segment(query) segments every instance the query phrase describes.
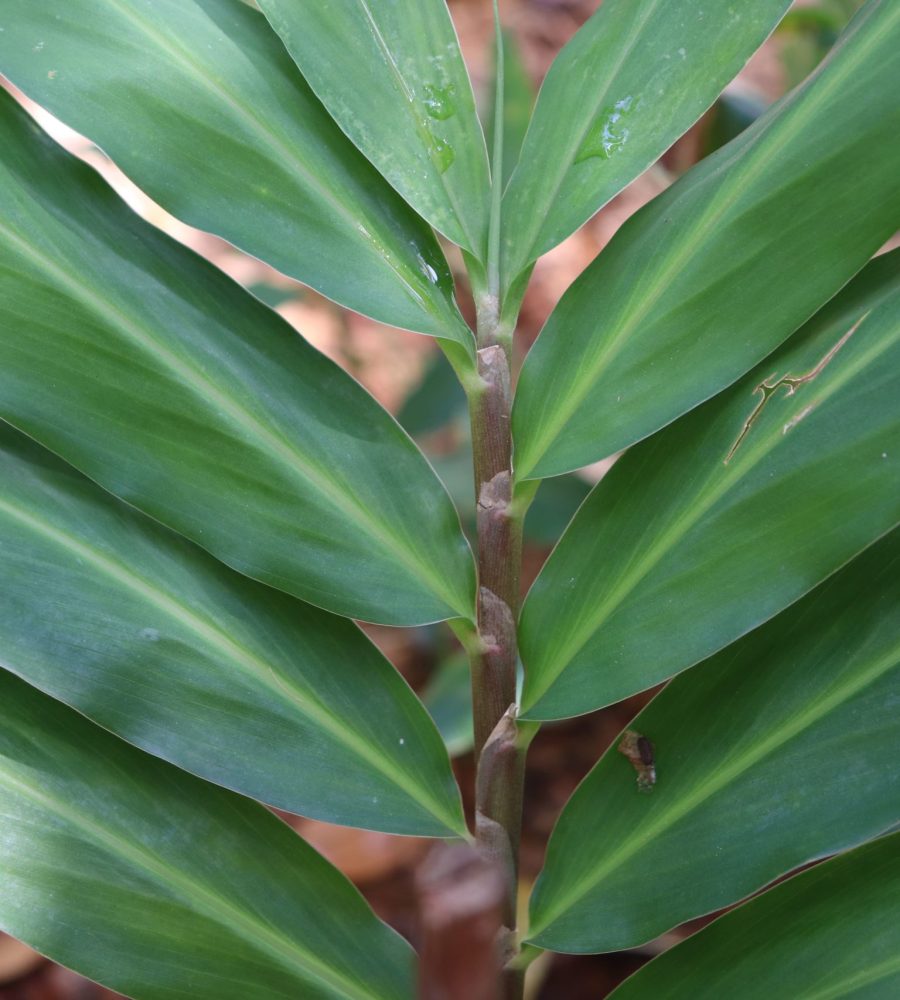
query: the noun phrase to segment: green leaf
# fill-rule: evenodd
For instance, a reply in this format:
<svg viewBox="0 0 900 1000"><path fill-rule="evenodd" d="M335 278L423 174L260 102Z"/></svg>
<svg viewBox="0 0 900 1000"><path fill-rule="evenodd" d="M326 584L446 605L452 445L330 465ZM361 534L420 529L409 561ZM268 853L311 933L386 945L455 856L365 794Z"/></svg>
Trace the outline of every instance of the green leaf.
<svg viewBox="0 0 900 1000"><path fill-rule="evenodd" d="M900 103L895 100L896 80L900 74L900 4L870 0L848 29L842 41L805 85L771 109L734 141L703 162L633 218L564 296L523 366L513 416L518 479L557 475L623 449L722 389L762 359L837 291L900 225Z"/></svg>
<svg viewBox="0 0 900 1000"><path fill-rule="evenodd" d="M207 263L133 215L92 170L58 149L5 94L0 104L0 314L0 414L111 491L200 544L235 569L334 612L394 624L413 624L473 613L473 562L449 498L423 457L390 416L344 372L302 340L288 324Z"/></svg>
<svg viewBox="0 0 900 1000"><path fill-rule="evenodd" d="M422 694L423 703L437 726L450 755L458 756L472 750L474 739L470 672L468 659L465 654L455 654L440 661Z"/></svg>
<svg viewBox="0 0 900 1000"><path fill-rule="evenodd" d="M590 486L586 481L575 475L567 475L540 482L537 492L527 511L524 524L524 536L527 541L544 545L555 545L581 504L590 491Z"/></svg>
<svg viewBox="0 0 900 1000"><path fill-rule="evenodd" d="M701 116L769 34L790 5L786 0L759 0L751 4L737 4L730 0L708 0L700 5L659 0L605 0L597 13L587 22L557 57L543 84L518 166L504 200L504 275L507 288L529 264L563 240L649 166Z"/></svg>
<svg viewBox="0 0 900 1000"><path fill-rule="evenodd" d="M412 997L412 951L405 942L378 920L351 884L277 818L256 803L210 785L129 746L0 669L0 796L4 819L0 850L0 927L55 960L139 1000L205 1000L282 1000L287 997L401 1000Z"/></svg>
<svg viewBox="0 0 900 1000"><path fill-rule="evenodd" d="M442 743L421 704L393 668L356 626L236 574L184 539L120 502L8 426L0 423L0 555L4 569L0 622L0 661L8 669L141 748L208 779L291 811L328 821L407 834L438 836L466 835L458 794Z"/></svg>
<svg viewBox="0 0 900 1000"><path fill-rule="evenodd" d="M475 109L474 96L445 0L416 0L410 4L366 0L259 0L259 5L293 57L307 81L347 135L412 207L450 239L483 261L486 245L490 183L485 145Z"/></svg>
<svg viewBox="0 0 900 1000"><path fill-rule="evenodd" d="M504 28L500 34L503 48L504 85L502 126L503 130L502 153L502 171L499 179L501 188L505 189L518 161L535 103L534 85L524 63L522 53L515 34ZM485 123L485 135L488 151L493 149L496 111L497 60L495 55L494 74L482 117Z"/></svg>
<svg viewBox="0 0 900 1000"><path fill-rule="evenodd" d="M472 339L454 304L449 269L433 235L346 139L306 84L261 14L235 0L88 0L7 0L3 6L0 40L0 71L51 112L99 144L140 187L181 220L218 234L337 301L384 322L445 338L462 362L473 351Z"/></svg>
<svg viewBox="0 0 900 1000"><path fill-rule="evenodd" d="M410 435L421 436L438 431L452 421L467 416L466 394L444 355L436 351L429 360L419 382L405 400L397 416L398 421Z"/></svg>
<svg viewBox="0 0 900 1000"><path fill-rule="evenodd" d="M900 994L900 925L897 920L897 893L900 882L900 834L886 836L796 876L720 919L639 970L611 995L617 1000L718 1000L726 996L734 1000L753 1000L765 996L790 998L794 1000L883 1000Z"/></svg>
<svg viewBox="0 0 900 1000"><path fill-rule="evenodd" d="M785 608L900 521L900 251L878 259L784 347L733 387L623 456L585 501L527 597L519 632L526 675L523 708L530 719L558 718L586 712L648 687L696 663Z"/></svg>
<svg viewBox="0 0 900 1000"><path fill-rule="evenodd" d="M703 139L703 156L708 155L735 139L758 118L765 112L767 106L765 100L753 90L745 91L723 92L711 113L711 121Z"/></svg>
<svg viewBox="0 0 900 1000"><path fill-rule="evenodd" d="M610 951L636 946L689 919L729 904L797 866L862 842L896 823L900 773L894 763L900 751L900 717L896 708L900 663L900 531L894 531L781 615L667 686L628 728L648 738L655 749L656 783L648 794L639 794L632 767L614 746L588 775L565 808L550 841L546 864L533 895L531 933L538 945L558 951ZM603 830L600 841L584 831Z"/></svg>

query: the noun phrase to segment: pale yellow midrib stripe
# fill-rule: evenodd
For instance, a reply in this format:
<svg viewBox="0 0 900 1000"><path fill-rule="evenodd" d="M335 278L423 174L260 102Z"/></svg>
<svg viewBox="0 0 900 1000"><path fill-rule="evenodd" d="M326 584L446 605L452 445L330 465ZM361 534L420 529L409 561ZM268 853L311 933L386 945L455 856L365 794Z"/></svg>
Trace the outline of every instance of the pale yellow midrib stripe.
<svg viewBox="0 0 900 1000"><path fill-rule="evenodd" d="M877 965L869 967L858 973L830 985L824 989L802 994L798 1000L838 1000L848 995L849 989L856 989L870 984L894 974L900 973L900 955L885 960Z"/></svg>
<svg viewBox="0 0 900 1000"><path fill-rule="evenodd" d="M294 474L301 471L305 481L348 517L364 525L372 537L418 579L427 582L433 594L448 605L452 611L461 611L449 595L440 576L433 573L430 566L416 557L388 527L373 519L366 505L356 502L353 492L342 490L326 474L307 457L292 448L235 400L224 393L200 371L177 356L153 336L151 332L71 275L60 266L0 222L0 231L20 253L65 287L71 296L153 355L196 395L220 408L236 425L249 431L262 444L265 451L281 460Z"/></svg>
<svg viewBox="0 0 900 1000"><path fill-rule="evenodd" d="M527 471L518 475L527 477L546 454L596 383L605 364L615 358L630 335L653 310L673 279L679 274L698 243L704 241L732 205L730 197L736 187L738 194L755 180L808 123L820 106L830 100L835 90L840 88L859 63L868 57L869 49L881 41L883 35L873 32L853 52L840 67L819 88L805 87L795 95L797 101L808 94L805 116L798 115L793 128L785 128L774 138L766 154L730 174L706 209L697 215L693 224L681 237L678 252L668 257L668 262L654 281L654 286L647 290L637 282L633 295L620 309L619 315L626 317L619 324L616 333L602 344L593 358L578 365L578 371L584 376L574 380L572 386L559 397L562 401L551 417L546 418L531 450L531 462ZM640 306L629 314L628 309L636 294L640 296ZM753 137L753 145L769 134L768 130ZM900 17L900 3L895 10L895 16ZM774 125L767 126L774 130L778 123L777 117Z"/></svg>
<svg viewBox="0 0 900 1000"><path fill-rule="evenodd" d="M605 876L642 850L654 839L762 760L842 705L900 663L900 642L878 658L868 670L858 672L850 681L836 687L830 695L823 695L818 703L793 716L766 738L759 741L754 749L749 749L738 759L721 767L705 778L696 791L682 796L661 817L636 828L621 848L609 855L589 872L580 876L577 889L566 894L547 911L541 924L529 931L530 936L540 933L554 922L558 917L591 891Z"/></svg>
<svg viewBox="0 0 900 1000"><path fill-rule="evenodd" d="M757 466L785 437L773 427L767 436L758 433L756 442L745 442L728 466L719 483L703 497L702 492L706 484L701 485L691 502L684 502L684 512L633 565L632 569L598 606L593 609L594 613L581 626L570 630L568 642L557 647L552 669L548 669L541 684L533 688L529 704L533 706L543 697L574 658L603 624L659 562L706 514L715 504ZM854 362L834 370L830 381L823 379L816 405L818 409L862 371L870 366L900 339L900 322L893 333L877 341ZM856 331L858 337L864 328L863 322Z"/></svg>
<svg viewBox="0 0 900 1000"><path fill-rule="evenodd" d="M388 779L450 830L456 829L456 825L426 789L413 781L400 769L393 770L377 748L372 748L315 697L287 682L276 669L199 615L126 567L116 562L55 526L20 508L0 496L0 510L35 532L77 556L85 559L102 573L133 592L216 648L277 696L300 710L303 715Z"/></svg>
<svg viewBox="0 0 900 1000"><path fill-rule="evenodd" d="M147 874L152 880L175 892L186 904L188 909L200 912L217 924L230 928L238 936L276 958L280 966L299 970L303 976L314 976L330 988L340 990L345 996L354 1000L372 1000L373 994L326 965L302 946L238 908L233 902L179 869L172 866L141 845L130 842L105 828L70 805L27 784L0 768L0 781L38 806L79 829L88 838Z"/></svg>

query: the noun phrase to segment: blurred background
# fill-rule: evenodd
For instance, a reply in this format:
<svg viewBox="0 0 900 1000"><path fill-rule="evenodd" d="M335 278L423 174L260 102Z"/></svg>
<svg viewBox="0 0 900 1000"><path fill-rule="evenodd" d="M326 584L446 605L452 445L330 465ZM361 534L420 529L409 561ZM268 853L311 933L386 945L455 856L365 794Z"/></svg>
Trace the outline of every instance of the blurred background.
<svg viewBox="0 0 900 1000"><path fill-rule="evenodd" d="M474 529L474 498L465 400L446 362L430 338L389 328L341 308L218 239L179 223L132 185L93 145L17 94L46 130L69 149L95 166L138 213L209 259L286 317L308 340L348 370L395 415L425 451L454 498L468 532ZM713 107L675 146L580 230L538 262L522 311L517 346L519 362L563 292L632 214L702 158L735 136L769 105L806 76L827 51L862 0L797 0L782 24ZM582 718L544 726L529 753L521 874L525 896L541 867L545 845L560 810L582 777L654 692ZM332 826L292 816L283 817L359 886L378 914L415 943L418 935L415 875L429 849L427 841ZM447 626L410 630L367 627L367 631L425 700L449 747L466 796L473 786L468 668ZM599 6L598 0L504 0L501 5L507 28L507 95L510 105L506 130L522 132L541 81L558 50ZM530 969L527 994L531 1000L599 1000L645 961L706 924L712 915L679 928L637 950L602 956L541 956ZM93 1000L118 996L48 962L20 943L0 934L0 1000ZM531 582L581 500L615 460L609 459L581 471L544 482L527 517L524 584ZM489 0L448 0L482 106L489 107L492 87L492 14ZM463 309L471 314L461 259L447 250L460 284Z"/></svg>

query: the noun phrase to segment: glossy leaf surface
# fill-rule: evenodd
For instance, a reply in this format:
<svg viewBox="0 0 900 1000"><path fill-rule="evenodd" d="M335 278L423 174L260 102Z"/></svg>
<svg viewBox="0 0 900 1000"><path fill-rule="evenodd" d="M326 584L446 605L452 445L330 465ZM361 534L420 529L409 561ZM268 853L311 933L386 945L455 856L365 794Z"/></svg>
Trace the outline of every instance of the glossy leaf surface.
<svg viewBox="0 0 900 1000"><path fill-rule="evenodd" d="M517 479L541 478L566 472L613 453L641 439L731 383L781 343L846 282L900 225L900 104L894 98L900 73L900 4L869 0L826 60L802 87L770 109L737 139L708 158L632 218L561 300L523 366L513 414Z"/></svg>
<svg viewBox="0 0 900 1000"><path fill-rule="evenodd" d="M8 96L0 99L0 362L0 414L117 495L199 543L234 568L331 611L386 623L411 624L471 613L473 562L449 498L423 457L390 416L344 372L301 339L288 324L207 263L133 215L91 170L71 157L40 133Z"/></svg>
<svg viewBox="0 0 900 1000"><path fill-rule="evenodd" d="M400 3L369 0L257 0L310 85L344 131L406 200L442 233L481 259L486 249L489 192L489 176L485 145L476 114L473 92L445 0L418 0Z"/></svg>
<svg viewBox="0 0 900 1000"><path fill-rule="evenodd" d="M768 35L791 4L785 0L759 0L751 4L737 4L730 0L706 0L701 4L661 1L607 0L560 53L545 78L517 170L504 200L504 271L509 285L528 264L563 240L648 167L700 117Z"/></svg>
<svg viewBox="0 0 900 1000"><path fill-rule="evenodd" d="M628 727L649 739L654 748L656 783L647 794L639 794L633 769L614 746L588 775L564 810L551 839L546 864L532 897L531 934L540 946L560 951L611 951L638 945L689 919L734 902L803 863L855 845L887 829L897 820L900 773L893 763L900 752L900 531L894 531L785 612L700 666L673 680ZM599 842L583 831L603 829Z"/></svg>
<svg viewBox="0 0 900 1000"><path fill-rule="evenodd" d="M724 996L738 1000L755 1000L760 996L789 997L793 1000L880 1000L900 994L900 924L897 920L897 896L900 889L900 833L878 840L826 862L783 883L725 916L642 968L611 995L616 1000L717 1000Z"/></svg>
<svg viewBox="0 0 900 1000"><path fill-rule="evenodd" d="M452 280L434 236L344 136L306 84L261 14L238 0L84 0L6 0L0 13L0 71L52 113L99 144L138 185L179 219L222 236L342 304L387 323L453 340L458 354L471 352L471 338L452 300Z"/></svg>
<svg viewBox="0 0 900 1000"><path fill-rule="evenodd" d="M199 1000L281 1000L285 997L400 1000L412 997L412 951L399 936L379 922L355 888L276 817L258 804L210 785L127 745L7 672L0 670L0 798L4 820L0 849L0 927L50 957L118 991L143 1000L174 1000L188 995Z"/></svg>
<svg viewBox="0 0 900 1000"><path fill-rule="evenodd" d="M629 452L611 470L582 505L527 597L520 626L521 652L527 673L522 705L528 718L547 719L580 714L643 690L701 660L779 612L900 521L900 250L878 259L785 346L736 385Z"/></svg>
<svg viewBox="0 0 900 1000"><path fill-rule="evenodd" d="M242 577L179 536L128 507L5 424L0 424L0 560L4 569L0 607L0 664L139 747L204 777L290 811L333 822L400 833L445 836L466 833L457 791L440 738L423 708L397 672L353 624Z"/></svg>

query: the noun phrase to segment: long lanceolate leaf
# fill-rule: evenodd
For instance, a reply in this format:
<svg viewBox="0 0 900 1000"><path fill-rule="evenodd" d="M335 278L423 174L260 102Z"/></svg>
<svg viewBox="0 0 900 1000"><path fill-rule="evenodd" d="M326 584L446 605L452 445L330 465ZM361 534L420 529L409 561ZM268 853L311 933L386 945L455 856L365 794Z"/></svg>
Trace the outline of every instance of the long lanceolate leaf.
<svg viewBox="0 0 900 1000"><path fill-rule="evenodd" d="M803 1000L885 1000L900 994L900 923L897 919L897 899L900 892L900 834L882 838L798 875L721 918L690 939L648 964L611 995L617 1000L753 1000L765 996Z"/></svg>
<svg viewBox="0 0 900 1000"><path fill-rule="evenodd" d="M736 385L629 452L598 485L580 509L527 597L519 630L526 675L523 703L526 716L545 720L589 711L652 685L701 660L785 608L900 520L900 250L873 262L850 286L787 344Z"/></svg>
<svg viewBox="0 0 900 1000"><path fill-rule="evenodd" d="M0 882L0 927L52 958L139 1000L227 1000L304 998L310 1000L403 1000L412 996L412 953L406 943L378 920L349 882L273 815L257 804L208 784L127 745L5 671L0 671Z"/></svg>
<svg viewBox="0 0 900 1000"><path fill-rule="evenodd" d="M557 475L620 450L652 432L729 384L783 341L852 276L900 224L900 104L895 97L900 68L900 6L892 0L869 0L817 72L800 88L630 220L601 255L564 296L523 366L513 414L517 476L520 480Z"/></svg>
<svg viewBox="0 0 900 1000"><path fill-rule="evenodd" d="M353 147L314 96L261 14L238 0L82 0L7 0L0 11L0 72L60 118L98 143L136 183L180 219L220 235L348 307L391 324L447 338L459 364L472 350L471 338L453 302L449 271L432 233Z"/></svg>
<svg viewBox="0 0 900 1000"><path fill-rule="evenodd" d="M634 946L685 920L736 901L789 870L815 858L851 847L887 829L900 818L900 773L894 763L900 751L900 714L897 710L900 659L900 529L879 542L791 608L701 666L675 679L629 726L654 746L656 783L649 794L639 794L632 767L613 747L592 771L565 808L550 842L546 864L533 896L531 934L541 946L564 951L609 951ZM602 830L602 838L584 837L585 830Z"/></svg>
<svg viewBox="0 0 900 1000"><path fill-rule="evenodd" d="M600 8L559 55L545 79L517 170L504 199L504 273L509 285L528 264L560 242L652 163L708 108L789 7L789 0L761 0L749 4L723 0L689 3L666 0L605 0Z"/></svg>
<svg viewBox="0 0 900 1000"><path fill-rule="evenodd" d="M95 174L38 132L7 95L0 101L0 414L112 491L205 547L231 566L326 609L358 618L405 625L472 613L473 563L449 497L421 454L385 411L339 368L303 341L287 324L211 266L134 216Z"/></svg>
<svg viewBox="0 0 900 1000"><path fill-rule="evenodd" d="M394 669L353 624L241 577L190 543L120 502L10 427L0 423L0 664L144 749L211 780L289 810L333 822L410 834L445 836L466 833L458 793L441 740L424 709Z"/></svg>
<svg viewBox="0 0 900 1000"><path fill-rule="evenodd" d="M347 135L414 208L446 236L483 261L486 246L489 201L489 177L485 145L476 114L472 90L445 0L416 0L407 3L387 0L259 0L259 4L313 89Z"/></svg>

